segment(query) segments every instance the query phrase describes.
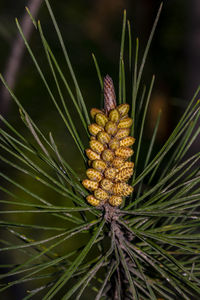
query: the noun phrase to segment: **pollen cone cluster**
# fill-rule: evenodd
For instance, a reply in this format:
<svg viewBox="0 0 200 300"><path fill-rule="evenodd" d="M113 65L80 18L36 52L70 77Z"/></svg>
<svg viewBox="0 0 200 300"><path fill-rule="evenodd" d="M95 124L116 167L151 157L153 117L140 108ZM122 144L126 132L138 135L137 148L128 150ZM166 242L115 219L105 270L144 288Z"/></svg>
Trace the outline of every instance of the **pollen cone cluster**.
<svg viewBox="0 0 200 300"><path fill-rule="evenodd" d="M121 205L123 198L130 195L133 191L133 189L127 182L133 173L134 163L127 160L133 155L133 151L130 147L134 144L135 139L129 135L132 124L132 119L128 117L129 105L127 104L122 104L111 110L106 114L101 110L94 108L91 111L91 115L95 122L89 125L89 131L91 135L90 143L90 148L86 149L86 154L89 159L88 163L89 167L86 172L87 177L82 183L84 187L93 193L86 198L91 205L96 206L102 205L108 202L113 206L117 206Z"/></svg>

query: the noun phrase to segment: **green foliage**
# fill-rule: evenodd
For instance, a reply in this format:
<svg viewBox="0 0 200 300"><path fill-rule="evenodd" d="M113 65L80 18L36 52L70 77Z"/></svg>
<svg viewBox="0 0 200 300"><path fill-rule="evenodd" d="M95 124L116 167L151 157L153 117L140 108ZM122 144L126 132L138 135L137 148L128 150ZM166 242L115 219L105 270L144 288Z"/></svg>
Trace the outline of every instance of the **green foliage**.
<svg viewBox="0 0 200 300"><path fill-rule="evenodd" d="M17 259L1 265L1 283L0 290L3 296L7 290L19 285L24 292L23 299L87 299L91 297L96 300L105 299L198 299L200 292L199 276L200 272L200 256L199 211L200 180L199 167L200 152L184 160L185 155L199 134L200 129L196 127L200 114L200 107L196 97L200 89L199 87L173 132L157 154L153 157L154 144L161 116L160 111L144 162L141 158L141 151L145 121L155 77L153 75L147 94L146 87L142 88L141 83L143 71L148 52L161 10L160 7L141 61L138 60L139 43L137 38L134 54L132 48L133 43L130 22L126 20L126 13L124 11L119 66L118 104L126 101L126 85L127 79L124 60L126 25L128 30L128 43L129 55L128 68L131 75L132 97L132 115L135 125L131 135L137 134L138 138L135 148L135 171L132 184L135 188L134 194L126 200L122 208L110 210L91 207L86 203L85 198L88 193L82 186L80 172L71 167L67 153L62 155L54 137L51 133L47 136L41 131L1 76L1 79L19 108L22 120L32 135L33 141L28 140L1 116L5 129L0 129L1 160L7 165L15 169L19 177L21 173L31 178L31 186L20 184L18 179L12 179L12 175L0 172L3 183L0 188L5 196L0 201L2 207L0 213L2 217L0 223L2 229L1 248L1 257L6 259L11 252ZM61 34L48 1L45 0L61 46L74 86L69 84L46 39L41 24L30 16L41 38L44 50L58 94L53 91L35 57L33 51L27 42L17 20L16 24L49 95L62 120L67 128L83 162L86 162L84 150L88 142L87 126L90 122L88 111L65 47ZM77 127L77 123L72 117L68 108L73 105L80 119L80 123L87 137L83 140ZM54 195L50 200L43 198L37 190L39 186L43 186ZM104 88L101 73L96 57L92 54L101 88ZM68 92L67 102L64 96L64 90ZM21 215L25 216L22 222Z"/></svg>

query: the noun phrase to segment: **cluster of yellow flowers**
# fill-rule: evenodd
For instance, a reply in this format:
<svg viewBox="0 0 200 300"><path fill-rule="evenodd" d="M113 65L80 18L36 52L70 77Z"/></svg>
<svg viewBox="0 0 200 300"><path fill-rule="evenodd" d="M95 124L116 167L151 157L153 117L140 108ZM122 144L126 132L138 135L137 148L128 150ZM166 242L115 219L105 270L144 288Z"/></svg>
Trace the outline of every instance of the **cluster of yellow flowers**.
<svg viewBox="0 0 200 300"><path fill-rule="evenodd" d="M133 191L133 189L127 182L133 173L134 163L126 160L133 155L133 151L130 147L134 144L135 140L133 137L129 136L130 132L130 128L132 125L132 119L128 117L129 105L127 104L122 104L111 110L107 115L99 109L93 108L90 113L95 122L89 125L89 131L91 135L90 148L86 149L86 154L89 159L88 163L89 167L86 172L88 179L83 180L82 184L87 189L94 192L86 198L89 203L94 206L98 206L108 202L113 206L119 206L124 199L121 197L130 195Z"/></svg>

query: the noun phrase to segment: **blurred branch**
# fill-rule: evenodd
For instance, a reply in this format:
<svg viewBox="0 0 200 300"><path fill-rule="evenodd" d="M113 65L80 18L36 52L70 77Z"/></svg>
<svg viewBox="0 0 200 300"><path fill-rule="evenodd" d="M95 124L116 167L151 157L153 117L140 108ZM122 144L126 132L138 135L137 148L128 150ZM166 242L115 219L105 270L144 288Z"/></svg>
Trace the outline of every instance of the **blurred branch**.
<svg viewBox="0 0 200 300"><path fill-rule="evenodd" d="M24 42L19 33L18 32L17 36L12 45L11 51L6 66L4 74L4 77L8 85L11 89L14 89L17 79L17 75L21 64L22 58L24 54L25 48ZM22 17L21 26L25 36L27 40L29 40L31 36L33 28L34 27L32 22L28 14L25 12L24 16ZM0 108L1 114L5 115L8 110L10 102L10 95L6 88L3 85L1 88L1 103ZM29 2L27 6L29 9L34 19L37 15L43 0L29 0Z"/></svg>

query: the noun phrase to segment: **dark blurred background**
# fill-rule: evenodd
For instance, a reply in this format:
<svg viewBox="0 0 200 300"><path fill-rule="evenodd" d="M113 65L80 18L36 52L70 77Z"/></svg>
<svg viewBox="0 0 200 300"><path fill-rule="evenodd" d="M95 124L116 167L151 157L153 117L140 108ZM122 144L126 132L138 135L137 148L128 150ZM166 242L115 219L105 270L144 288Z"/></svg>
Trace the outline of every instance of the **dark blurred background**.
<svg viewBox="0 0 200 300"><path fill-rule="evenodd" d="M62 1L50 1L61 30L75 72L88 108L97 105L100 99L100 89L91 55L92 52L96 55L103 75L109 73L117 87L118 81L118 63L123 9L127 8L127 16L131 23L133 31L133 38L139 37L140 43L139 59L142 54L160 3L160 1L152 0L133 1L129 0L108 0ZM164 1L163 10L150 51L144 74L144 80L148 85L152 74L156 74L156 82L150 108L151 116L149 121L154 120L159 106L164 110L159 135L165 139L174 124L174 117L185 106L199 84L200 62L200 4L198 0L185 1L177 0ZM23 22L25 13L25 6L29 7L34 14L40 19L46 36L58 60L64 67L64 71L68 74L64 59L44 1L40 0L18 1L0 0L0 70L9 80L10 85L14 87L17 95L25 105L31 115L46 125L52 126L52 120L55 110L52 104L48 102L48 96L28 54L19 50L20 42L16 43L17 31L14 18L16 17ZM50 76L45 56L42 53L42 45L35 30L28 29L28 37L35 54L42 66L48 80ZM1 97L0 108L2 113L15 121L16 113L15 104L2 92ZM16 51L21 52L17 57ZM17 60L18 66L14 66ZM38 109L42 105L44 109Z"/></svg>
<svg viewBox="0 0 200 300"><path fill-rule="evenodd" d="M60 0L50 2L57 19L75 71L88 107L99 104L100 92L99 85L91 55L92 51L96 55L103 75L109 73L117 86L118 82L118 63L123 9L127 8L127 15L132 25L134 39L139 36L140 44L140 58L144 50L144 47L150 32L160 1L152 0L133 1L129 0L105 0L65 1ZM163 118L164 123L163 136L167 135L173 120L173 111L184 107L199 83L200 63L200 26L199 22L200 16L200 4L198 0L185 1L177 0L164 1L163 10L150 51L143 79L149 84L151 74L156 74L156 84L154 90L155 107L160 106L167 111ZM48 103L46 92L27 52L22 53L17 72L13 71L16 54L12 52L17 34L14 17L23 19L25 12L25 6L29 6L41 21L46 36L61 65L65 64L63 56L45 4L43 0L16 1L0 0L0 72L7 76L12 75L12 83L19 98L27 105L32 115L46 124L51 121L51 117L54 112L54 107ZM35 30L28 35L31 45L48 78L48 71L45 55L42 55L42 46ZM16 112L12 101L4 97L0 104L1 111L6 115L15 119ZM38 105L42 103L44 110L38 109ZM14 56L13 64L9 65L10 61Z"/></svg>
<svg viewBox="0 0 200 300"><path fill-rule="evenodd" d="M95 53L103 76L108 73L113 79L117 90L118 78L118 66L122 23L123 9L127 8L127 18L130 20L133 32L133 38L139 37L140 44L139 49L139 60L141 59L153 22L160 4L158 0L86 0L82 1L62 0L57 1L53 0L50 2L61 31L75 72L88 109L92 107L99 107L101 92L91 54ZM162 12L149 54L143 78L149 86L152 74L156 74L156 81L152 97L146 124L146 141L150 138L158 111L161 107L163 112L157 139L157 144L160 148L175 125L179 117L194 93L199 83L200 69L200 0L165 0ZM56 141L65 157L77 171L83 172L82 161L77 159L77 153L74 149L74 145L56 111L35 68L29 55L23 48L22 44L19 40L15 20L15 16L24 24L24 28L28 30L27 35L35 55L43 70L46 77L50 84L52 79L40 39L36 30L29 28L25 14L25 6L29 7L32 12L40 19L46 37L66 76L70 80L69 73L54 29L44 1L40 0L20 0L16 1L10 0L0 0L0 71L8 80L10 84L14 89L16 94L32 117L45 133L53 132ZM27 131L20 119L17 107L0 85L0 111L22 134L26 135ZM25 183L33 189L37 187L24 176L18 175L18 181ZM39 193L45 197L54 197L47 194L46 189L42 188ZM6 165L1 165L1 169L8 171ZM199 140L193 146L199 149ZM11 293L9 299L14 299ZM125 51L126 58L128 46Z"/></svg>

